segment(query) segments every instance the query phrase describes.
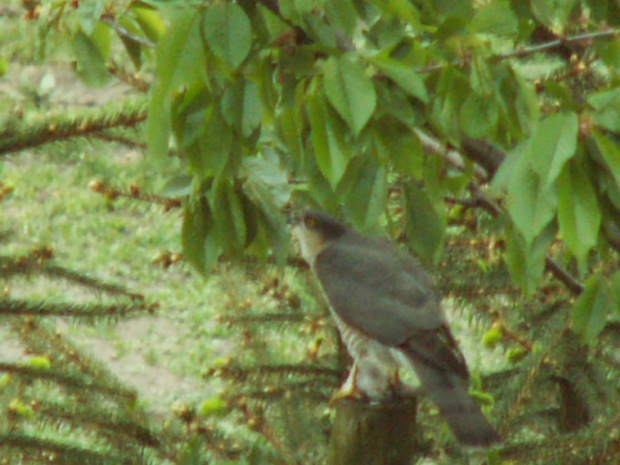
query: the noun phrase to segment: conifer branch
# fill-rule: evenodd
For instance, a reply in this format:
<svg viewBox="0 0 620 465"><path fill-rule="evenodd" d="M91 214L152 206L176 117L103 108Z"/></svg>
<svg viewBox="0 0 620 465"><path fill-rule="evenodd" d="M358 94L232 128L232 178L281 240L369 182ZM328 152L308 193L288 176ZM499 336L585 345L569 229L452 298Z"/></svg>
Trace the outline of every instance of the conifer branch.
<svg viewBox="0 0 620 465"><path fill-rule="evenodd" d="M158 195L146 193L137 185L131 185L128 190L124 190L112 187L100 180L96 179L89 182L89 188L95 192L100 193L110 200L112 201L118 198L127 198L133 200L141 201L146 203L162 205L165 212L182 207L182 203L181 198L175 197L165 197Z"/></svg>
<svg viewBox="0 0 620 465"><path fill-rule="evenodd" d="M27 451L27 457L32 457L31 454L52 453L56 462L61 463L76 463L94 465L110 465L114 464L131 465L135 465L133 458L105 452L94 451L91 449L87 449L70 444L25 434L15 433L8 433L4 434L0 434L0 448L17 449L21 451ZM42 457L43 461L49 463L50 459L49 457Z"/></svg>
<svg viewBox="0 0 620 465"><path fill-rule="evenodd" d="M243 401L238 403L237 408L245 415L248 426L253 430L259 433L283 456L285 460L282 464L293 465L301 465L295 458L293 452L279 439L274 430L269 424L263 414L253 412L247 403Z"/></svg>
<svg viewBox="0 0 620 465"><path fill-rule="evenodd" d="M74 391L90 391L97 392L115 397L121 397L126 398L128 395L135 400L137 396L135 392L129 393L124 390L120 390L115 387L100 384L95 380L83 374L76 374L53 369L43 369L12 363L0 362L0 372L7 372L15 375L33 379L37 379L50 381Z"/></svg>
<svg viewBox="0 0 620 465"><path fill-rule="evenodd" d="M59 279L63 279L73 283L81 285L91 290L104 292L111 295L124 296L136 301L145 301L144 295L132 292L122 286L116 284L108 283L75 271L56 265L46 265L41 270L42 274L51 277Z"/></svg>
<svg viewBox="0 0 620 465"><path fill-rule="evenodd" d="M101 318L114 319L138 313L153 313L158 306L155 304L97 304L55 303L6 298L0 298L0 315L43 316L59 316L81 318Z"/></svg>
<svg viewBox="0 0 620 465"><path fill-rule="evenodd" d="M25 275L29 276L40 275L58 279L63 279L72 283L81 285L91 290L105 292L112 295L125 296L135 300L144 301L144 296L140 294L129 291L124 287L116 284L108 283L75 271L70 270L62 266L51 264L50 261L53 257L53 251L48 248L44 247L42 248L34 249L30 254L18 256L0 256L0 277L6 279L15 275Z"/></svg>
<svg viewBox="0 0 620 465"><path fill-rule="evenodd" d="M342 372L332 368L316 366L317 365L289 364L282 364L280 365L263 365L243 367L233 365L225 367L217 368L207 371L203 377L216 376L221 376L226 378L245 379L253 375L266 375L270 374L322 376L332 377L340 379Z"/></svg>
<svg viewBox="0 0 620 465"><path fill-rule="evenodd" d="M14 331L19 337L25 346L35 353L49 354L64 360L65 366L75 373L80 373L86 378L97 380L99 384L108 386L109 391L115 393L114 401L118 403L119 399L126 401L130 404L134 403L137 397L136 391L125 386L108 370L102 362L85 354L83 350L64 337L60 336L53 328L38 320L20 318L14 320L11 325Z"/></svg>
<svg viewBox="0 0 620 465"><path fill-rule="evenodd" d="M272 324L277 322L300 323L307 322L307 317L301 313L283 312L269 312L267 313L258 313L239 316L222 315L217 317L217 321L227 324L229 327L235 324L254 323Z"/></svg>
<svg viewBox="0 0 620 465"><path fill-rule="evenodd" d="M244 392L242 396L256 400L273 400L288 399L293 394L301 396L321 402L330 401L331 395L317 391L317 387L316 382L310 382L308 383L295 383L289 384L284 388L274 388L270 387L260 390L251 390ZM330 391L337 387L336 383L326 386Z"/></svg>
<svg viewBox="0 0 620 465"><path fill-rule="evenodd" d="M135 140L116 133L108 130L92 134L93 138L108 142L122 144L129 147L134 147L144 151L148 150L147 149L147 144L143 142L139 142Z"/></svg>
<svg viewBox="0 0 620 465"><path fill-rule="evenodd" d="M45 144L67 140L72 138L88 136L103 130L118 127L133 127L145 120L147 115L144 104L135 104L128 104L122 109L108 112L59 118L54 121L44 120L25 127L0 129L0 156L22 150L35 148Z"/></svg>
<svg viewBox="0 0 620 465"><path fill-rule="evenodd" d="M129 418L121 412L115 412L108 409L104 410L96 410L93 408L84 408L72 403L56 403L40 401L36 401L34 407L35 412L39 415L45 416L52 420L61 422L65 420L71 423L78 423L88 427L94 427L99 430L106 430L116 435L120 434L124 437L120 439L125 441L129 438L134 439L144 446L155 447L163 445L156 434L146 426L135 421Z"/></svg>

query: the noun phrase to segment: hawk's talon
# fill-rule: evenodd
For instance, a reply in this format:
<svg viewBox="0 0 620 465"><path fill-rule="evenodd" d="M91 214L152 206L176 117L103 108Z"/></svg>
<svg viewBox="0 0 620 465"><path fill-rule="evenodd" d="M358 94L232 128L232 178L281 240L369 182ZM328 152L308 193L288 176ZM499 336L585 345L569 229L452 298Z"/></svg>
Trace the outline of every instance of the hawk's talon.
<svg viewBox="0 0 620 465"><path fill-rule="evenodd" d="M340 388L331 398L329 402L330 407L337 402L344 399L352 399L361 400L366 399L366 396L357 389L353 390L345 389Z"/></svg>
<svg viewBox="0 0 620 465"><path fill-rule="evenodd" d="M329 402L330 406L340 400L347 398L351 398L360 400L366 397L358 388L357 383L357 376L358 370L357 365L355 362L346 380L336 393L332 397Z"/></svg>

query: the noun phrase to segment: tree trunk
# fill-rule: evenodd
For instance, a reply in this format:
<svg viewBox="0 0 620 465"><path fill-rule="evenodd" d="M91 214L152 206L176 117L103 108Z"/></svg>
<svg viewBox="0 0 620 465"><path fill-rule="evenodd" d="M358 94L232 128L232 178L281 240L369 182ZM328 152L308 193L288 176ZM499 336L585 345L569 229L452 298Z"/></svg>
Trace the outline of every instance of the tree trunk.
<svg viewBox="0 0 620 465"><path fill-rule="evenodd" d="M383 404L378 405L355 399L346 398L338 401L335 408L336 412L329 448L329 465L410 465L417 450L417 445L415 437L416 427L416 415L417 403L415 399L402 400L397 403Z"/></svg>

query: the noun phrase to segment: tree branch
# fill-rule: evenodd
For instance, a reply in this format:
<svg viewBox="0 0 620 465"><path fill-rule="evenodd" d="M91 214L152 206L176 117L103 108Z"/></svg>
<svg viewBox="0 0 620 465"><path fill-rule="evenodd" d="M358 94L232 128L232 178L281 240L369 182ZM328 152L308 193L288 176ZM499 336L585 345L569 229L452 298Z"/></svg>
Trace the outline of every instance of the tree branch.
<svg viewBox="0 0 620 465"><path fill-rule="evenodd" d="M119 111L101 115L94 115L63 118L56 121L43 120L28 127L13 128L9 129L0 128L0 155L37 147L49 143L62 141L77 137L88 136L102 130L118 127L132 127L146 120L147 114L144 105L129 105Z"/></svg>
<svg viewBox="0 0 620 465"><path fill-rule="evenodd" d="M587 43L592 41L620 36L620 29L611 29L613 30L600 31L580 34L573 36L558 39L545 43L523 48L523 49L497 55L497 58L501 60L512 58L520 58L534 54L551 50L563 46L581 43Z"/></svg>
<svg viewBox="0 0 620 465"><path fill-rule="evenodd" d="M620 29L612 29L610 30L593 32L580 34L564 38L556 39L547 43L539 44L512 51L491 56L490 58L499 61L514 58L520 58L573 44L586 43L596 40L612 38L620 36ZM455 60L449 63L432 64L417 70L417 74L428 74L443 69L449 65L459 67L469 63L471 59Z"/></svg>
<svg viewBox="0 0 620 465"><path fill-rule="evenodd" d="M148 39L141 37L132 33L122 26L115 22L115 18L109 15L102 15L100 18L101 21L111 27L120 37L137 43L143 46L150 48L155 48L156 44Z"/></svg>

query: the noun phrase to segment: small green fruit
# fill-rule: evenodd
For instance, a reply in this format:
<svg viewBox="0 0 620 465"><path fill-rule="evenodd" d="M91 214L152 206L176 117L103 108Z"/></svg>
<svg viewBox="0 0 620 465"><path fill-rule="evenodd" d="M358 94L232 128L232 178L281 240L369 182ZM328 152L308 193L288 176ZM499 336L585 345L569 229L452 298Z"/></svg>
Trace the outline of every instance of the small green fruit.
<svg viewBox="0 0 620 465"><path fill-rule="evenodd" d="M217 397L212 397L214 398L209 398L202 402L199 408L199 414L202 416L222 416L229 412L229 405L227 401L221 398Z"/></svg>
<svg viewBox="0 0 620 465"><path fill-rule="evenodd" d="M11 384L12 380L12 376L8 373L6 373L1 376L0 377L0 389L2 389L7 387Z"/></svg>
<svg viewBox="0 0 620 465"><path fill-rule="evenodd" d="M11 413L20 417L31 418L34 416L34 410L31 406L24 404L19 398L15 398L10 401L8 408Z"/></svg>
<svg viewBox="0 0 620 465"><path fill-rule="evenodd" d="M482 339L482 343L486 348L491 349L495 348L500 341L502 340L503 336L503 331L499 328L493 327L483 335Z"/></svg>
<svg viewBox="0 0 620 465"><path fill-rule="evenodd" d="M528 353L528 352L525 348L521 347L512 347L507 353L506 357L508 362L513 363L513 364L518 362L524 358Z"/></svg>
<svg viewBox="0 0 620 465"><path fill-rule="evenodd" d="M35 369L43 370L47 370L51 368L51 362L48 356L33 356L28 359L26 363L31 367Z"/></svg>

